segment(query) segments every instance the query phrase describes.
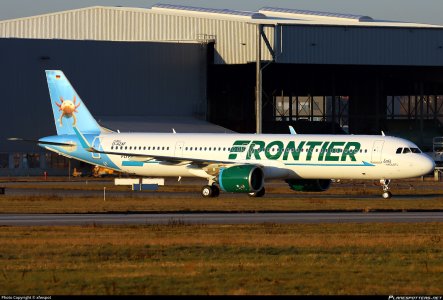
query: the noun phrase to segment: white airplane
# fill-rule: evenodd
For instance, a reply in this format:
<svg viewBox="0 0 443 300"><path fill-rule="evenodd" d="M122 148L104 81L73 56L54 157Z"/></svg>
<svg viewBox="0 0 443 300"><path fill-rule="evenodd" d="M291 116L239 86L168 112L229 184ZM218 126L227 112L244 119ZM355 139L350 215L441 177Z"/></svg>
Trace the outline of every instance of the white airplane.
<svg viewBox="0 0 443 300"><path fill-rule="evenodd" d="M434 168L434 161L410 141L396 137L367 135L314 135L296 134L292 129L290 134L248 134L148 133L129 133L111 132L101 127L93 117L62 71L49 69L46 73L54 117L57 135L42 138L38 140L39 145L60 155L123 172L144 176L204 177L208 182L201 190L203 197L215 197L219 195L220 190L236 193L247 193L253 197L262 197L265 193L264 181L272 179L283 179L294 191L324 191L328 189L332 179L361 179L380 180L383 188L382 198L390 198L389 184L391 179L396 179L417 177L430 173Z"/></svg>

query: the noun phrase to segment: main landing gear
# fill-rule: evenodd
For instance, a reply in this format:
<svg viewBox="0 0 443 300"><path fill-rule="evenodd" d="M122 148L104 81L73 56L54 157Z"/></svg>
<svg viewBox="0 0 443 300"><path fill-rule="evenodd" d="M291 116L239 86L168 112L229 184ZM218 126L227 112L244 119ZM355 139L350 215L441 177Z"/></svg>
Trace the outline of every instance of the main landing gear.
<svg viewBox="0 0 443 300"><path fill-rule="evenodd" d="M388 199L392 197L392 193L389 191L389 187L390 181L389 179L381 179L380 182L382 185L383 191L382 196L384 199Z"/></svg>
<svg viewBox="0 0 443 300"><path fill-rule="evenodd" d="M252 197L263 197L265 194L265 189L263 186L259 191L255 192L248 193L249 196Z"/></svg>
<svg viewBox="0 0 443 300"><path fill-rule="evenodd" d="M214 184L210 185L207 185L202 188L201 193L203 197L207 198L214 197L218 197L220 193L220 190L218 186Z"/></svg>

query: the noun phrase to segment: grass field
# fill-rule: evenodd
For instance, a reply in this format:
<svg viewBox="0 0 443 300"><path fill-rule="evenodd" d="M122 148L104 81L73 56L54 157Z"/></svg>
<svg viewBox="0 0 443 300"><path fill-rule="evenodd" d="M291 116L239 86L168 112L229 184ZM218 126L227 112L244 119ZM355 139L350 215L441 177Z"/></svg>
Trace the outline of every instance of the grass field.
<svg viewBox="0 0 443 300"><path fill-rule="evenodd" d="M278 225L274 224L225 226L213 225L189 225L176 223L163 226L85 227L0 227L0 294L212 294L326 294L443 294L443 260L442 242L443 223L415 224L328 224L306 225Z"/></svg>
<svg viewBox="0 0 443 300"><path fill-rule="evenodd" d="M376 198L355 199L351 197L346 197L337 199L329 198L277 198L269 197L261 199L252 199L246 196L240 196L221 197L217 199L204 199L198 196L193 198L189 197L163 196L161 194L157 197L143 198L120 197L114 198L108 196L104 202L103 197L91 196L80 197L70 196L63 197L57 196L11 196L0 198L0 213L94 213L117 212L233 212L303 211L380 211L437 210L443 210L443 198L394 199L386 200Z"/></svg>
<svg viewBox="0 0 443 300"><path fill-rule="evenodd" d="M0 195L0 213L70 213L133 212L178 211L182 212L215 211L261 212L266 211L307 211L330 210L359 211L392 210L443 210L443 182L411 180L407 181L398 181L391 184L394 195L393 199L385 200L381 198L381 187L371 182L346 182L334 185L326 192L310 193L293 192L284 184L271 183L267 188L268 194L262 198L251 198L243 194L222 193L219 198L206 199L200 196L200 185L194 184L177 185L177 183L163 187L157 192L132 192L129 187L119 186L114 186L111 181L76 181L72 182L60 181L38 183L33 181L9 183L4 179L0 184L6 185L7 191L6 195ZM37 192L22 195L7 192L18 189ZM69 191L84 191L84 195L77 195ZM102 193L104 186L107 190L105 202ZM45 191L44 195L39 195L38 191Z"/></svg>
<svg viewBox="0 0 443 300"><path fill-rule="evenodd" d="M252 295L263 294L286 295L316 295L443 294L443 223L338 224L189 225L171 221L169 225L123 226L4 227L0 227L0 294L33 294L72 295L95 294L226 295ZM129 191L127 187L114 187L111 181L69 182L62 180L40 184L31 178L18 182L0 179L0 186L7 186L7 193L0 196L0 213L44 213L194 211L285 211L342 210L346 211L401 210L443 210L443 191L441 182L399 181L391 185L396 197L389 200L381 199L379 186L369 182L345 182L333 185L326 193L295 193L282 184L269 185L265 199L250 198L245 195L223 194L218 199L204 199L198 194L201 186L197 184L164 186L159 192L136 193ZM37 193L24 195L9 193L20 189ZM106 202L99 193L105 185L108 191ZM78 190L87 191L81 197L68 192Z"/></svg>

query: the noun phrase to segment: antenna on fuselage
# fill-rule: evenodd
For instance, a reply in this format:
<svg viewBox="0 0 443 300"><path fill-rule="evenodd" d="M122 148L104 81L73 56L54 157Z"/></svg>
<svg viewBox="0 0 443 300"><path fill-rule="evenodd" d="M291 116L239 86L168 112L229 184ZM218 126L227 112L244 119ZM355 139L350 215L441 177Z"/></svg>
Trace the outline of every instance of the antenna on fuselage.
<svg viewBox="0 0 443 300"><path fill-rule="evenodd" d="M386 136L385 135L384 131L381 131L382 136Z"/></svg>
<svg viewBox="0 0 443 300"><path fill-rule="evenodd" d="M176 134L176 132L174 128L172 128L173 134Z"/></svg>
<svg viewBox="0 0 443 300"><path fill-rule="evenodd" d="M297 134L293 127L290 125L289 126L290 134L295 135Z"/></svg>

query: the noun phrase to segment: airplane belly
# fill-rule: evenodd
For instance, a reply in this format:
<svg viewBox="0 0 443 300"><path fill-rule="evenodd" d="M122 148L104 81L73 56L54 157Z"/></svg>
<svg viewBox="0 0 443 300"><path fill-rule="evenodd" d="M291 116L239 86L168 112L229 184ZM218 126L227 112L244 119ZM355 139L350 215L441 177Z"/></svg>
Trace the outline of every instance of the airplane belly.
<svg viewBox="0 0 443 300"><path fill-rule="evenodd" d="M291 177L295 178L314 179L380 179L382 174L378 165L371 164L362 165L361 166L355 165L336 166L328 165L319 165L299 166L295 166L291 167Z"/></svg>
<svg viewBox="0 0 443 300"><path fill-rule="evenodd" d="M131 166L122 166L121 168L123 172L132 173L143 176L154 176L175 177L179 176L184 177L190 177L195 176L190 173L186 166L182 166L164 165L158 163L154 163L150 164L145 163L135 166L135 164Z"/></svg>

